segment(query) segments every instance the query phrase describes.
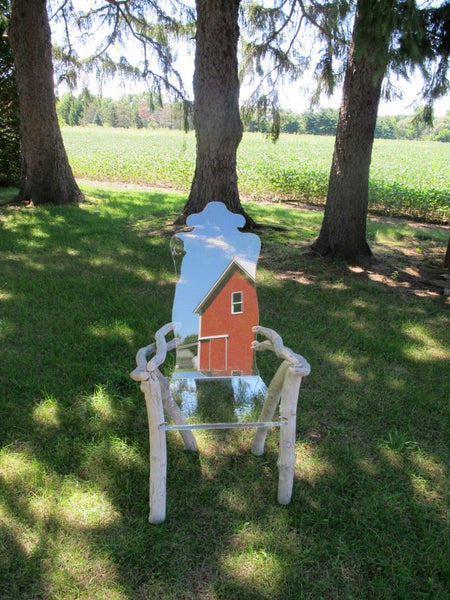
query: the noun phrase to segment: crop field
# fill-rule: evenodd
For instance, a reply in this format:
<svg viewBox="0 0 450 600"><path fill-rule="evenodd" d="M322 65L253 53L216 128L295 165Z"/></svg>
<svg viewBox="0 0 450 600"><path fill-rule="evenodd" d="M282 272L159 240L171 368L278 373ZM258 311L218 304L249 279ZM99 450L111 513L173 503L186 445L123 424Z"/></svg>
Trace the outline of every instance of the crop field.
<svg viewBox="0 0 450 600"><path fill-rule="evenodd" d="M154 186L159 185L170 186L185 191L189 189L195 166L195 134L169 130L131 130L94 127L64 127L63 136L74 173L79 178L120 181ZM377 139L374 144L369 187L369 208L371 212L392 216L405 217L439 223L447 223L450 215L450 144L436 142ZM238 172L241 195L260 200L289 201L323 204L326 197L329 170L332 158L334 138L325 136L283 135L276 144L260 133L246 133L238 149Z"/></svg>

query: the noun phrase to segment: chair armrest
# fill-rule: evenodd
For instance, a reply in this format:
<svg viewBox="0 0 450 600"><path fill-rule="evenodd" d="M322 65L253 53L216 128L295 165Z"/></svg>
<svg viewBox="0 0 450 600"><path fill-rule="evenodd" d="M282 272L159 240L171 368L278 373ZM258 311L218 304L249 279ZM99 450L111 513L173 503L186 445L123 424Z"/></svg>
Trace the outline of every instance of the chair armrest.
<svg viewBox="0 0 450 600"><path fill-rule="evenodd" d="M278 357L287 362L292 366L297 374L304 376L310 375L311 368L306 359L285 346L281 337L278 333L271 329L260 326L256 326L251 329L256 333L258 333L266 337L267 339L260 342L255 340L252 344L252 348L257 351L270 350L274 352Z"/></svg>
<svg viewBox="0 0 450 600"><path fill-rule="evenodd" d="M137 368L130 373L130 377L136 381L144 381L148 380L150 376L164 361L168 351L172 350L177 347L178 340L174 339L167 342L165 338L167 334L174 330L176 324L172 322L165 325L155 333L155 342L145 347L139 349L136 355L136 360ZM152 359L148 361L148 356L156 350L156 352Z"/></svg>

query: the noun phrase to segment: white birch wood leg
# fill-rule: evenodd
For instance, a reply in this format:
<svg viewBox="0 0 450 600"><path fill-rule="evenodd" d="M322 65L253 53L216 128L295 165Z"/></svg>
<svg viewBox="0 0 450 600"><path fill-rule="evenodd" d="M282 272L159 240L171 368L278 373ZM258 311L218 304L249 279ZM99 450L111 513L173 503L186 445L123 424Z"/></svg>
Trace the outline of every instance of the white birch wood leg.
<svg viewBox="0 0 450 600"><path fill-rule="evenodd" d="M259 422L269 422L273 420L276 409L279 403L286 371L289 365L285 360L278 369L267 390L265 401L259 418ZM252 446L252 453L256 456L261 456L264 452L266 436L269 428L262 427L257 429L256 429Z"/></svg>
<svg viewBox="0 0 450 600"><path fill-rule="evenodd" d="M168 380L158 370L157 375L160 382L163 404L164 408L176 425L186 425L188 424L186 419L178 405L171 396ZM194 452L198 451L198 446L194 435L191 430L178 430L183 440L185 449Z"/></svg>
<svg viewBox="0 0 450 600"><path fill-rule="evenodd" d="M261 421L263 414L265 419L271 419L278 403L281 385L280 419L283 423L280 428L280 443L278 465L279 470L278 503L283 504L289 504L292 494L295 464L296 421L297 405L302 377L310 374L310 366L306 359L284 346L282 338L273 330L256 325L252 330L268 338L261 342L255 341L252 346L256 350L271 350L279 357L283 359L283 363L278 370L269 387L261 416ZM257 455L262 454L264 450L264 445L267 432L265 427L256 432L252 448L252 452Z"/></svg>
<svg viewBox="0 0 450 600"><path fill-rule="evenodd" d="M163 407L160 384L156 375L152 374L146 381L142 381L141 388L145 396L147 410L149 430L150 457L149 494L149 503L150 507L149 522L154 524L164 522L166 514L166 479L167 463L166 432L163 426L164 418Z"/></svg>
<svg viewBox="0 0 450 600"><path fill-rule="evenodd" d="M298 397L302 376L296 372L295 367L291 366L287 368L281 395L280 410L280 418L285 424L280 427L280 441L278 465L279 471L278 502L285 505L289 503L291 499L293 486L295 462L296 418Z"/></svg>

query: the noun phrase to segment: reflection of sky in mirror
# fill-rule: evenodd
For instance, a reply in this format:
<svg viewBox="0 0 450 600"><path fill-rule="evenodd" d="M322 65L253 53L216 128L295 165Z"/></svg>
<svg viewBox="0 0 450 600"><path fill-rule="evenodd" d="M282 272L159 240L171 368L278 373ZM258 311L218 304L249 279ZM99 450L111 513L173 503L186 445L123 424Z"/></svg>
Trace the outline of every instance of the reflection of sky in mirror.
<svg viewBox="0 0 450 600"><path fill-rule="evenodd" d="M193 311L225 270L233 259L237 259L254 278L260 247L260 240L255 234L239 232L238 227L244 226L244 216L229 212L223 203L210 202L202 212L188 217L187 224L194 230L177 234L171 244L175 265L180 266L179 255L183 251L181 270L175 293L172 320L180 324L175 331L183 340L187 335L198 334L199 318Z"/></svg>

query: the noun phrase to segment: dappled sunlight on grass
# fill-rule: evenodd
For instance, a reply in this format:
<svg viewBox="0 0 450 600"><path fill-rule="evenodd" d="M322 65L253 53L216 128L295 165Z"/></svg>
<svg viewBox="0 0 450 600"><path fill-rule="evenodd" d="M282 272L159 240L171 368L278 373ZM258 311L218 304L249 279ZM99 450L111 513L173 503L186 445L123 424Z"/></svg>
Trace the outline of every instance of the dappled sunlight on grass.
<svg viewBox="0 0 450 600"><path fill-rule="evenodd" d="M54 473L48 470L29 451L21 450L7 449L2 451L0 458L0 475L5 483L20 494L20 508L23 513L28 513L36 519L36 526L43 520L52 519L63 525L84 529L99 527L105 527L118 518L118 514L113 508L106 495L102 492L89 485L82 483L77 479L70 476L61 478Z"/></svg>
<svg viewBox="0 0 450 600"><path fill-rule="evenodd" d="M145 481L148 468L146 456L139 453L137 449L116 437L110 437L109 439L96 443L91 444L85 449L81 463L80 470L84 477L101 485L107 486L114 483L114 479L110 471L112 466L124 470L129 469L133 469L141 473Z"/></svg>
<svg viewBox="0 0 450 600"><path fill-rule="evenodd" d="M245 598L249 594L254 594L258 598L283 598L286 581L282 578L287 569L295 568L296 557L301 556L307 558L310 552L310 539L293 526L291 517L285 508L276 507L268 510L265 519L243 521L238 530L231 536L228 549L219 559L219 563L222 569L222 576L225 580L227 592L225 597ZM296 578L301 577L301 573L297 573ZM298 596L299 589L295 588Z"/></svg>
<svg viewBox="0 0 450 600"><path fill-rule="evenodd" d="M88 262L91 266L96 267L114 267L116 263L116 259L112 256L95 256L88 259Z"/></svg>
<svg viewBox="0 0 450 600"><path fill-rule="evenodd" d="M168 434L168 509L166 522L153 527L148 524L149 439L145 403L138 384L130 379L137 349L153 341L154 332L170 318L175 279L169 245L173 227L167 223L183 204L182 195L95 186L83 207L2 210L0 302L1 372L0 433L0 596L6 600L29 598L76 600L231 600L303 600L388 597L445 599L446 584L445 560L447 488L446 405L448 394L445 366L449 357L446 307L439 297L418 298L390 284L407 272L394 261L383 272L379 264L353 271L343 263L313 257L303 249L319 229L321 212L309 216L286 207L251 205L256 217L269 224L287 225L288 231L261 229L262 253L258 278L261 324L278 330L287 346L305 356L312 366L311 375L303 380L299 401L293 498L289 506L276 505L279 430L268 432L265 456L251 455L252 431L196 432L200 453L185 452L178 432ZM270 353L259 353L257 359L262 378L268 383L280 361ZM410 234L388 232L399 250ZM175 360L171 352L163 371L170 376ZM44 234L34 246L29 239L35 228ZM416 263L407 265L412 278L420 270ZM431 232L422 245L438 243ZM380 275L377 281L370 280L370 272Z"/></svg>
<svg viewBox="0 0 450 600"><path fill-rule="evenodd" d="M368 365L368 357L358 357L358 358L350 356L347 351L340 350L328 355L328 360L336 365L340 367L341 373L351 381L357 383L361 383L363 380L363 374Z"/></svg>
<svg viewBox="0 0 450 600"><path fill-rule="evenodd" d="M4 502L0 499L0 522L5 530L5 533L13 539L24 553L26 556L31 556L39 544L40 540L40 533L36 529L35 524L30 524L22 519L16 517L14 511L8 508Z"/></svg>
<svg viewBox="0 0 450 600"><path fill-rule="evenodd" d="M29 272L34 272L38 273L41 272L45 272L45 266L39 258L33 259L27 257L21 256L17 256L15 257L10 255L9 259L11 262L15 262L20 263L21 267L25 267L31 271Z"/></svg>
<svg viewBox="0 0 450 600"><path fill-rule="evenodd" d="M93 324L88 327L88 332L92 335L98 337L118 336L122 337L128 341L133 340L134 332L127 323L121 322L116 320L112 322L105 324Z"/></svg>
<svg viewBox="0 0 450 600"><path fill-rule="evenodd" d="M12 298L12 294L5 289L4 287L0 287L0 303L3 299L4 301L9 300L13 299Z"/></svg>
<svg viewBox="0 0 450 600"><path fill-rule="evenodd" d="M441 515L444 523L447 523L448 513L448 507L446 499L425 479L421 475L411 474L411 482L414 493L417 500L418 501L427 505L432 504L436 509L440 509Z"/></svg>
<svg viewBox="0 0 450 600"><path fill-rule="evenodd" d="M365 473L370 477L378 477L380 474L380 465L376 463L373 458L364 457L357 460L357 464L358 468Z"/></svg>
<svg viewBox="0 0 450 600"><path fill-rule="evenodd" d="M375 241L382 244L387 242L391 243L400 242L396 245L399 247L408 246L415 250L418 248L417 239L431 241L437 244L441 244L448 240L448 234L446 230L438 227L434 228L425 226L420 228L412 224L408 224L397 221L393 224L386 223L381 226L374 221L368 227L368 233Z"/></svg>
<svg viewBox="0 0 450 600"><path fill-rule="evenodd" d="M356 298L352 300L352 305L354 308L363 309L368 309L370 308L370 304L366 301L360 298Z"/></svg>
<svg viewBox="0 0 450 600"><path fill-rule="evenodd" d="M136 291L136 295L138 295L146 292L146 286L149 284L156 289L165 287L166 286L172 286L175 290L175 285L178 280L178 277L173 270L165 270L161 268L157 278L151 272L148 268L137 268L137 265L133 272L143 282ZM134 298L129 301L134 301L137 299Z"/></svg>
<svg viewBox="0 0 450 600"><path fill-rule="evenodd" d="M8 320L0 319L0 339L14 337L17 325L11 320ZM4 299L12 300L12 295L6 295Z"/></svg>
<svg viewBox="0 0 450 600"><path fill-rule="evenodd" d="M442 464L432 457L425 454L419 449L410 456L411 463L417 470L436 484L445 483L448 475L448 466Z"/></svg>
<svg viewBox="0 0 450 600"><path fill-rule="evenodd" d="M284 272L277 275L277 279L286 280L295 280L298 284L305 285L312 285L315 281L315 277L307 275L301 271L295 271L289 270Z"/></svg>
<svg viewBox="0 0 450 600"><path fill-rule="evenodd" d="M300 441L296 447L295 470L296 477L312 486L320 485L321 479L336 475L336 469L332 462L318 452L314 445Z"/></svg>
<svg viewBox="0 0 450 600"><path fill-rule="evenodd" d="M385 374L386 381L386 385L394 392L403 392L407 389L408 383L408 379L406 375L397 375L390 373Z"/></svg>
<svg viewBox="0 0 450 600"><path fill-rule="evenodd" d="M448 466L440 462L422 450L418 444L410 440L408 435L398 431L394 436L385 441L380 448L380 456L383 462L391 468L400 477L406 477L411 487L411 491L414 501L428 509L433 510L433 514L438 515L445 527L448 519L448 508L449 492L448 483L449 479Z"/></svg>
<svg viewBox="0 0 450 600"><path fill-rule="evenodd" d="M422 361L443 360L450 360L450 349L446 348L428 332L426 326L420 323L410 323L405 326L403 330L404 335L411 341L405 343L404 348L404 352L406 356L414 360Z"/></svg>
<svg viewBox="0 0 450 600"><path fill-rule="evenodd" d="M33 410L32 417L36 424L45 427L56 428L60 426L60 419L58 401L52 396L47 396L43 401L39 402Z"/></svg>
<svg viewBox="0 0 450 600"><path fill-rule="evenodd" d="M94 420L101 419L102 424L106 424L114 419L117 414L112 405L112 401L105 386L101 384L97 384L94 392L91 396L87 398L87 404Z"/></svg>
<svg viewBox="0 0 450 600"><path fill-rule="evenodd" d="M4 482L17 488L23 488L27 486L32 482L40 482L44 474L44 469L30 449L26 448L20 449L16 449L13 447L3 447L0 452L0 475Z"/></svg>
<svg viewBox="0 0 450 600"><path fill-rule="evenodd" d="M97 548L91 539L85 536L84 532L104 530L119 520L119 513L112 505L106 493L96 488L92 483L82 482L75 476L61 477L38 461L30 450L10 447L2 449L0 457L0 477L2 481L2 489L0 493L0 520L2 532L0 548L17 547L30 563L40 563L39 577L42 581L41 594L47 589L50 597L103 598L107 600L114 598L125 600L128 596L121 594L115 564L108 552ZM13 569L20 557L10 551L0 561L0 569L8 565ZM10 582L12 590L25 584L24 579ZM4 598L10 597L3 587L5 593Z"/></svg>
<svg viewBox="0 0 450 600"><path fill-rule="evenodd" d="M91 529L101 527L106 527L115 520L119 518L119 514L113 507L105 494L95 488L89 487L75 479L69 477L65 479L60 489L60 494L58 502L54 509L53 516L63 525L69 527L74 527L82 529Z"/></svg>
<svg viewBox="0 0 450 600"><path fill-rule="evenodd" d="M82 600L129 600L129 594L121 587L119 572L111 557L105 549L94 548L89 542L89 538L84 535L76 534L70 534L63 530L56 535L52 545L52 558L48 562L48 568L44 574L44 586L50 591L51 595L61 598L73 597Z"/></svg>
<svg viewBox="0 0 450 600"><path fill-rule="evenodd" d="M242 497L238 490L236 490L227 488L220 491L219 497L220 503L227 507L235 513L239 513L244 514L249 510L249 502L252 500ZM209 474L204 473L206 477Z"/></svg>
<svg viewBox="0 0 450 600"><path fill-rule="evenodd" d="M221 564L225 577L238 582L240 586L251 589L261 597L271 599L275 597L278 588L281 582L283 570L279 558L262 548L258 549L250 549L245 551L240 550L223 558Z"/></svg>
<svg viewBox="0 0 450 600"><path fill-rule="evenodd" d="M403 468L404 464L404 460L402 456L397 449L393 449L385 446L380 448L380 454L384 462L391 468L399 471Z"/></svg>
<svg viewBox="0 0 450 600"><path fill-rule="evenodd" d="M166 219L169 212L179 210L180 201L186 201L186 194L174 190L160 191L153 189L144 189L140 186L121 186L117 184L85 182L81 186L85 194L86 201L81 204L81 208L94 217L103 218L122 218L126 216L133 224L137 219L142 225L148 210L149 203L153 204L156 210L152 210L152 217L158 216Z"/></svg>
<svg viewBox="0 0 450 600"><path fill-rule="evenodd" d="M347 291L351 289L350 285L345 282L341 280L342 281L333 281L335 282L327 281L321 281L318 285L325 290Z"/></svg>

